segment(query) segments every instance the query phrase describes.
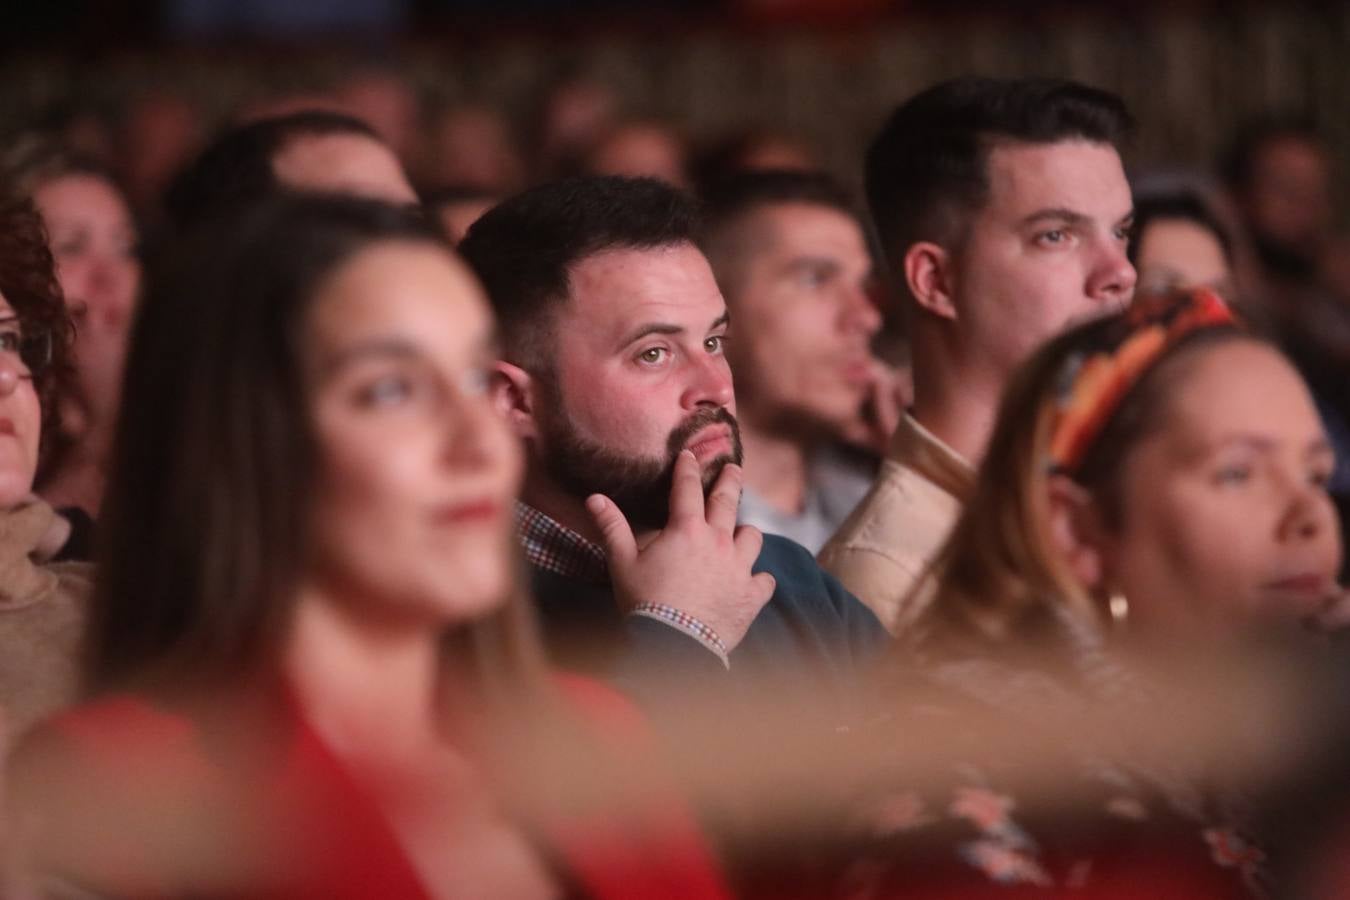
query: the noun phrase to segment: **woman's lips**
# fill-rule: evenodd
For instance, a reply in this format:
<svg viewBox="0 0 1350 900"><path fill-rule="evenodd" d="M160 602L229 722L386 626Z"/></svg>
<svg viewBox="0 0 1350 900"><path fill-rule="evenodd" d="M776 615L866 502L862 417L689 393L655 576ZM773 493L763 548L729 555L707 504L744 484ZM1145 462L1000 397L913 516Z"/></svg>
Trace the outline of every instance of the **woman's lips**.
<svg viewBox="0 0 1350 900"><path fill-rule="evenodd" d="M484 498L447 505L438 509L435 515L436 521L448 524L489 522L498 518L501 514L503 507L501 503L491 499Z"/></svg>
<svg viewBox="0 0 1350 900"><path fill-rule="evenodd" d="M1331 581L1325 574L1309 572L1280 578L1266 583L1264 587L1268 590L1289 593L1306 594L1322 596L1328 594L1330 590Z"/></svg>

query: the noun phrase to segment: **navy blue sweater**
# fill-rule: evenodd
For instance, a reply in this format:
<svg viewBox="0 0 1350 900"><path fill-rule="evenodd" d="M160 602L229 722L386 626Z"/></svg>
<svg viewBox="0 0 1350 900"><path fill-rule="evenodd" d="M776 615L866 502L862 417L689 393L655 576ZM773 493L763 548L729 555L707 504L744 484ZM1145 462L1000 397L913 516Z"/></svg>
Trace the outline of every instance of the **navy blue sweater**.
<svg viewBox="0 0 1350 900"><path fill-rule="evenodd" d="M697 685L709 691L757 689L782 699L784 689L815 691L835 700L847 719L856 714L860 678L889 643L889 635L872 612L820 566L806 549L782 536L767 534L753 571L773 574L777 588L731 653L729 671L714 654L686 633L649 617L621 615L609 584L598 585L533 567L533 585L547 647L556 664L611 680L645 705L659 702L673 690L686 693Z"/></svg>

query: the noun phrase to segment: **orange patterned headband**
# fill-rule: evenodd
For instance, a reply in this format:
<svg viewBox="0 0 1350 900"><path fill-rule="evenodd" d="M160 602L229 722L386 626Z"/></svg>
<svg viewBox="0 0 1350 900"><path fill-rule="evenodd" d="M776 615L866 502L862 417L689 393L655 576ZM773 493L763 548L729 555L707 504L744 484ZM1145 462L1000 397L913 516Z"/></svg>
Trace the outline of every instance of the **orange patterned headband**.
<svg viewBox="0 0 1350 900"><path fill-rule="evenodd" d="M1138 298L1122 316L1119 329L1109 334L1100 349L1078 353L1067 362L1063 388L1059 394L1050 445L1051 471L1069 474L1075 471L1109 420L1115 414L1126 394L1167 350L1187 335L1206 328L1238 324L1235 316L1218 295L1204 288L1181 295L1155 295Z"/></svg>

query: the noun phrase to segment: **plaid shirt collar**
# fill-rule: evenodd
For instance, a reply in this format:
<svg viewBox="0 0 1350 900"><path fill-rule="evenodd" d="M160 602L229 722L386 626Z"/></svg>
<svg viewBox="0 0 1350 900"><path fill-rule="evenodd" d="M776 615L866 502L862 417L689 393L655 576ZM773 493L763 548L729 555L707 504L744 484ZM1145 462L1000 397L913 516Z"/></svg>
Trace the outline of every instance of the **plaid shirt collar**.
<svg viewBox="0 0 1350 900"><path fill-rule="evenodd" d="M601 546L590 541L536 509L519 500L516 505L516 519L518 531L526 558L533 565L548 572L597 584L608 584L609 577L605 554Z"/></svg>

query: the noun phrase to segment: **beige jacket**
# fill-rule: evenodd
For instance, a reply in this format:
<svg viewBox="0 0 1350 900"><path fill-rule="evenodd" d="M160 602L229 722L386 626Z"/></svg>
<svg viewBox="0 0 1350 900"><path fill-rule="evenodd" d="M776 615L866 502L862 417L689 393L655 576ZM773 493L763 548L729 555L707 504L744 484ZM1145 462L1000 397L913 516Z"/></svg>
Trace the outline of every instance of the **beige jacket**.
<svg viewBox="0 0 1350 900"><path fill-rule="evenodd" d="M905 602L952 529L975 477L969 463L911 417L905 415L893 439L891 449L871 489L819 554L819 562L875 613L892 634L898 634L912 623L925 604L923 595Z"/></svg>
<svg viewBox="0 0 1350 900"><path fill-rule="evenodd" d="M78 654L86 619L87 602L92 585L92 566L82 563L40 564L32 558L39 542L51 526L56 514L47 504L37 501L0 513L0 716L3 720L0 736L0 753L33 723L75 700L78 683Z"/></svg>

